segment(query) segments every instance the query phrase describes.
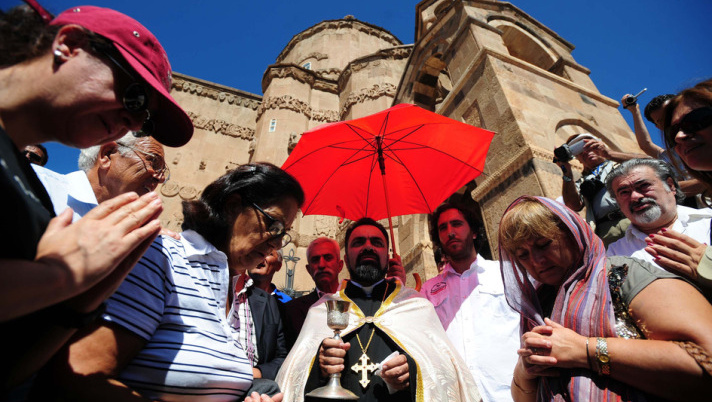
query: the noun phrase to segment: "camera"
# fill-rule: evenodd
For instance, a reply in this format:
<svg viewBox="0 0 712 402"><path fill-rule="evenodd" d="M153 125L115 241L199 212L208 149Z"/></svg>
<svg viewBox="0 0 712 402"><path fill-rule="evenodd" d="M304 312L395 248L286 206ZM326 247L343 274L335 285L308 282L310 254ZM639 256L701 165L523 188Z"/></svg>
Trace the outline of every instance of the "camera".
<svg viewBox="0 0 712 402"><path fill-rule="evenodd" d="M648 90L645 88L635 95L629 96L624 98L623 101L624 105L622 106L625 108L632 105L636 104L637 102L638 97Z"/></svg>
<svg viewBox="0 0 712 402"><path fill-rule="evenodd" d="M590 203L596 194L605 187L604 183L598 178L594 178L592 179L585 180L581 183L579 191L581 195L586 198Z"/></svg>
<svg viewBox="0 0 712 402"><path fill-rule="evenodd" d="M584 139L597 139L597 138L587 133L583 133L578 135L566 144L561 145L561 146L554 149L554 162L567 162L571 160L582 152L585 145Z"/></svg>

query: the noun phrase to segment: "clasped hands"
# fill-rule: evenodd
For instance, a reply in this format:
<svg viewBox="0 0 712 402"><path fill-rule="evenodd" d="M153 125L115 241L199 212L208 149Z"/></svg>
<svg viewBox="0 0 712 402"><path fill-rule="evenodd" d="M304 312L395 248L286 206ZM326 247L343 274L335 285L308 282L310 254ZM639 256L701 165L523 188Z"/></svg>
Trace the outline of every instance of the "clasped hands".
<svg viewBox="0 0 712 402"><path fill-rule="evenodd" d="M161 200L154 191L141 197L134 193L126 193L102 203L76 222L72 223L72 212L69 208L51 220L38 244L36 262L63 269L66 273L66 285L76 296L65 303L81 312L91 311L113 293L126 275L144 253L161 229L158 217L162 210Z"/></svg>
<svg viewBox="0 0 712 402"><path fill-rule="evenodd" d="M588 357L586 353L586 337L578 334L574 331L564 327L545 317L545 325L538 326L522 335L522 348L518 349L520 374L527 380L532 380L540 376L559 376L558 368L589 368Z"/></svg>
<svg viewBox="0 0 712 402"><path fill-rule="evenodd" d="M319 364L322 377L325 377L333 373L340 373L345 369L344 360L346 353L351 347L350 343L345 343L340 340L329 338L325 338L322 342L319 349ZM406 357L401 354L389 360L383 364L380 375L387 384L393 389L400 391L409 387L409 370Z"/></svg>

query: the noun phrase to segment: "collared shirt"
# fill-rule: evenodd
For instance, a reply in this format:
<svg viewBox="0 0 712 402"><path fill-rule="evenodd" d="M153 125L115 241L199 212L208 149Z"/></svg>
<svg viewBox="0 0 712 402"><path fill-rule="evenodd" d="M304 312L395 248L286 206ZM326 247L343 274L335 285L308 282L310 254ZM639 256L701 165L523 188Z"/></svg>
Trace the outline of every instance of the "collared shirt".
<svg viewBox="0 0 712 402"><path fill-rule="evenodd" d="M254 283L252 279L248 279L243 288L239 290L235 289L235 285L240 277L236 275L233 279L233 284L232 289L237 292L234 296L233 302L229 316L229 322L239 333L238 339L246 353L253 367L256 367L259 359L258 350L256 343L256 332L254 320L250 308L249 299L247 296L247 291Z"/></svg>
<svg viewBox="0 0 712 402"><path fill-rule="evenodd" d="M513 371L518 359L517 350L520 346L519 321L520 315L509 307L506 300L498 261L489 261L478 255L469 269L461 274L457 273L449 263L444 266L441 273L424 284L420 293L432 302L449 339L466 362L477 384L484 401L512 401L510 386Z"/></svg>
<svg viewBox="0 0 712 402"><path fill-rule="evenodd" d="M67 207L71 207L74 211L73 218L73 222L79 219L99 204L85 172L81 171L74 172L64 175L37 165L31 165L50 196L53 204L55 213L58 215L64 211Z"/></svg>
<svg viewBox="0 0 712 402"><path fill-rule="evenodd" d="M708 209L695 209L679 205L677 207L677 218L671 229L691 237L701 243L710 244L710 223L712 216L712 210ZM655 262L654 258L644 250L647 246L645 239L648 235L642 232L632 224L627 229L624 237L609 245L607 252L608 257L617 255L628 256L649 262L656 267L661 268Z"/></svg>
<svg viewBox="0 0 712 402"><path fill-rule="evenodd" d="M252 382L252 367L238 341L238 335L228 321L225 311L230 282L226 255L215 248L196 232L188 230L183 232L180 240L161 235L151 246L107 303L107 310L104 319L118 324L146 341L144 347L123 369L118 376L121 381L152 400L185 401L203 400L226 401L241 400Z"/></svg>

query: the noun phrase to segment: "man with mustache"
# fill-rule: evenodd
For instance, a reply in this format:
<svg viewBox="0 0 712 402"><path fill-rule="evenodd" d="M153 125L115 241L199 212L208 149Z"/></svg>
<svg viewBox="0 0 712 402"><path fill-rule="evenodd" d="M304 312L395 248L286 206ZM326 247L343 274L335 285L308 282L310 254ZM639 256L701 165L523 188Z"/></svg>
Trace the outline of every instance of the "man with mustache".
<svg viewBox="0 0 712 402"><path fill-rule="evenodd" d="M78 163L81 170L64 175L34 164L34 170L50 196L57 216L69 206L74 210L73 222L77 220L101 202L131 191L141 195L154 191L158 185L168 179L169 171L165 163L163 146L152 137L136 137L131 131L119 140L81 150Z"/></svg>
<svg viewBox="0 0 712 402"><path fill-rule="evenodd" d="M316 286L314 290L308 294L292 300L285 304L284 324L288 350L293 346L300 332L309 309L315 303L325 294L337 292L339 285L339 275L345 262L340 258L340 246L335 240L325 237L319 237L311 242L307 248L306 254L307 258L306 270L312 278Z"/></svg>
<svg viewBox="0 0 712 402"><path fill-rule="evenodd" d="M326 296L310 309L298 340L283 364L277 379L286 401L302 401L309 392L326 384L331 373L341 373L341 385L356 395L360 401L413 401L417 400L436 401L481 401L477 386L468 370L463 370L465 363L449 342L431 304L414 290L404 287L400 281L386 278L388 267L388 237L384 227L370 218L362 218L347 229L345 236L345 260L351 279L344 289L335 294L336 298L351 302L348 325L341 333L342 340L332 339L333 331L327 327Z"/></svg>
<svg viewBox="0 0 712 402"><path fill-rule="evenodd" d="M672 230L686 235L702 243L712 243L710 236L710 223L712 212L708 209L694 209L676 204L685 198L675 177L671 166L662 160L652 159L632 159L621 164L610 173L606 184L608 192L615 197L623 213L631 222L623 237L609 246L607 252L609 256L624 255L648 261L657 266L657 257L650 254L645 250L649 245L646 239L661 230Z"/></svg>
<svg viewBox="0 0 712 402"><path fill-rule="evenodd" d="M446 203L439 206L430 218L430 236L435 247L441 248L448 260L439 275L425 282L420 293L432 302L449 339L466 362L477 383L485 402L511 401L511 386L512 374L518 359L517 350L520 345L519 323L521 316L506 303L499 262L487 260L478 253L477 247L483 244L478 235L484 232L482 227L470 210L460 205Z"/></svg>

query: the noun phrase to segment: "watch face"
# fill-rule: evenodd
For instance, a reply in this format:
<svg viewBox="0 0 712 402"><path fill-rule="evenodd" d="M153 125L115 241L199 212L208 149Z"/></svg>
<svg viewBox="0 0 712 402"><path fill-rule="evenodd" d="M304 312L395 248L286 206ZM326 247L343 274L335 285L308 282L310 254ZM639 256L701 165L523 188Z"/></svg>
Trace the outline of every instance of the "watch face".
<svg viewBox="0 0 712 402"><path fill-rule="evenodd" d="M609 362L609 356L605 355L600 355L599 357L599 361L604 364Z"/></svg>

